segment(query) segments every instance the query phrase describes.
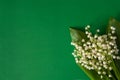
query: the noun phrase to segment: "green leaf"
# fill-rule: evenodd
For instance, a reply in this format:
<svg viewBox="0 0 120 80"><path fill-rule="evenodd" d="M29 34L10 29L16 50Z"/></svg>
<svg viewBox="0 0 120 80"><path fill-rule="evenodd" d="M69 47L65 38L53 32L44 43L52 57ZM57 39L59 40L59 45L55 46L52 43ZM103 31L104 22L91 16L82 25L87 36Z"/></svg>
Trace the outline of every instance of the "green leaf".
<svg viewBox="0 0 120 80"><path fill-rule="evenodd" d="M70 29L70 33L72 40L72 42L79 42L83 39L87 39L85 33L79 30L80 29L72 28L68 28Z"/></svg>
<svg viewBox="0 0 120 80"><path fill-rule="evenodd" d="M120 50L120 22L119 22L113 18L110 18L108 26L108 30L107 30L109 33L110 29L111 25L112 26L116 28L116 32L115 35L117 38L116 42L117 42L118 49ZM120 56L120 53L119 54Z"/></svg>
<svg viewBox="0 0 120 80"><path fill-rule="evenodd" d="M91 80L97 80L95 79L100 80L101 80L100 76L96 73L97 72L93 70L89 70L83 67L79 64L78 65L86 74L90 79ZM106 80L107 80L107 79L106 78Z"/></svg>
<svg viewBox="0 0 120 80"><path fill-rule="evenodd" d="M112 18L110 18L107 31L108 33L110 30L111 25L112 26L116 28L116 31L115 36L117 37L116 41L119 51L120 49L120 24L116 19ZM114 68L113 69L117 78L119 79L117 80L120 80L120 60L113 60L113 66ZM120 56L120 51L118 55Z"/></svg>

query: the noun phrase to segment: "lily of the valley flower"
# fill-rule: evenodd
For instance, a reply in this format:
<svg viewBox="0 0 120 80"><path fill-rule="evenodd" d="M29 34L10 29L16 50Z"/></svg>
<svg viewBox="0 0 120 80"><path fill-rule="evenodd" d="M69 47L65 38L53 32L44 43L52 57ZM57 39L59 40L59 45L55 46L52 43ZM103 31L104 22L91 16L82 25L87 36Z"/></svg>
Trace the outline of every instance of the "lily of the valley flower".
<svg viewBox="0 0 120 80"><path fill-rule="evenodd" d="M118 51L116 41L117 38L118 37L114 36L115 32L116 29L112 26L110 28L110 32L108 34L104 35L98 35L98 34L100 31L98 28L95 35L92 35L92 34L89 29L90 29L90 28L89 24L86 28L85 26L85 33L87 37L87 40L83 39L80 41L82 44L81 46L78 41L78 44L77 42L75 43L76 42L71 42L72 45L75 46L75 49L73 53L72 53L75 58L76 63L80 64L84 67L89 70L95 70L101 77L102 79L104 76L105 75L109 76L107 77L112 77L111 73L110 71L114 68L110 65L112 65L112 59L120 59L120 57L117 55L119 50Z"/></svg>

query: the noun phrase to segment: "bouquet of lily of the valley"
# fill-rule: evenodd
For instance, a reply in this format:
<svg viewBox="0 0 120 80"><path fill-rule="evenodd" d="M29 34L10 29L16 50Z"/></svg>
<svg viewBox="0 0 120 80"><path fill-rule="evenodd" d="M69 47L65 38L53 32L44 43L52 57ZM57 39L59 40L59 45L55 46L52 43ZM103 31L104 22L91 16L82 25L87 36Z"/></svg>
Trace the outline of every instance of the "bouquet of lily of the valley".
<svg viewBox="0 0 120 80"><path fill-rule="evenodd" d="M82 31L78 29L74 28L70 28L70 32L72 40L71 45L73 45L75 48L73 53L72 54L75 58L75 60L78 65L87 75L91 80L120 80L120 47L120 23L114 19L113 18L109 20L109 23L107 27L106 33L102 35L100 35L100 30L98 29L96 30L96 34L92 34L90 30L90 25L89 25L85 27L85 31Z"/></svg>

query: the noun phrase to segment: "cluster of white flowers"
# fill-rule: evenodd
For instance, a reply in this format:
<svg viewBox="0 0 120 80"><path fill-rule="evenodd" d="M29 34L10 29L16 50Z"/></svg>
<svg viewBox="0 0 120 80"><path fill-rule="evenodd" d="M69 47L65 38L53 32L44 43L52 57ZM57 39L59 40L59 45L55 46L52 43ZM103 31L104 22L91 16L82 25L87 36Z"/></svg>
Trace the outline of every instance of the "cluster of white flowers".
<svg viewBox="0 0 120 80"><path fill-rule="evenodd" d="M116 41L117 37L115 35L114 37L115 31L115 29L112 25L110 28L110 32L105 35L99 35L97 34L101 31L99 29L97 30L95 35L92 35L91 31L90 33L90 27L89 24L86 28L85 26L85 33L87 37L87 40L83 39L80 42L83 44L79 44L79 42L75 43L76 42L71 42L72 45L75 46L75 49L73 53L72 53L75 58L76 62L77 63L89 70L93 70L97 71L97 72L101 77L102 79L104 76L105 75L109 76L107 77L112 77L111 73L109 72L114 68L110 65L112 65L112 59L120 59L119 55L118 57L117 55L119 50L118 51Z"/></svg>

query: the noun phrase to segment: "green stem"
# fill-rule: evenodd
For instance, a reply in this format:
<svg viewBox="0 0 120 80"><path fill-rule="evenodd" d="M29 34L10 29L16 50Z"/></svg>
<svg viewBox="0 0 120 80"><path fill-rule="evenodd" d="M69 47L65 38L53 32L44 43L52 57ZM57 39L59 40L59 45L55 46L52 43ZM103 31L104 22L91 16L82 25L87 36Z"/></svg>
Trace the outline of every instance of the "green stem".
<svg viewBox="0 0 120 80"><path fill-rule="evenodd" d="M112 76L110 80L116 80L115 76L109 71L109 74L113 75Z"/></svg>
<svg viewBox="0 0 120 80"><path fill-rule="evenodd" d="M115 73L115 77L116 75L117 80L120 80L120 73L115 64L112 58L112 62L113 70Z"/></svg>

